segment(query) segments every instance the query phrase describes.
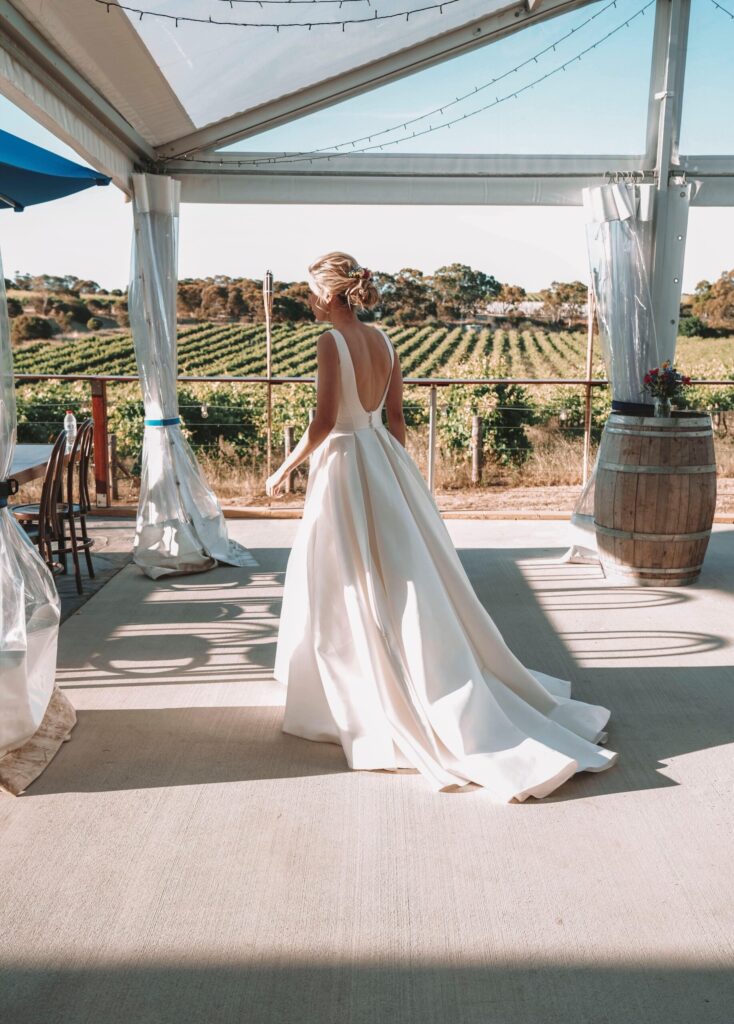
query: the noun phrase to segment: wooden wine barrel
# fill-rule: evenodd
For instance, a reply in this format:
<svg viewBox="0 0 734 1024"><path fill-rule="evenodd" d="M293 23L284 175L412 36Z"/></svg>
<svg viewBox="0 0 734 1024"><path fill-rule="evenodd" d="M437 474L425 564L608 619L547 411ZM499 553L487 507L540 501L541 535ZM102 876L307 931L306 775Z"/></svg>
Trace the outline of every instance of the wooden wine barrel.
<svg viewBox="0 0 734 1024"><path fill-rule="evenodd" d="M601 442L595 483L594 518L599 555L607 576L626 579L641 585L678 586L692 583L699 575L710 536L716 501L716 466L711 418L703 414L679 414L668 418L627 416L612 412L605 426Z"/></svg>

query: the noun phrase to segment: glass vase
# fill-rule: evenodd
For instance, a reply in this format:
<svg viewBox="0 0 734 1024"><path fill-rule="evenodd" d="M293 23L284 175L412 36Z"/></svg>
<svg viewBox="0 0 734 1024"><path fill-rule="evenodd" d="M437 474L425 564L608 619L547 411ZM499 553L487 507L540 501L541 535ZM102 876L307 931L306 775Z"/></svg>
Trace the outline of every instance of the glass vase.
<svg viewBox="0 0 734 1024"><path fill-rule="evenodd" d="M670 418L672 414L671 399L666 397L656 397L654 401L654 415L658 417Z"/></svg>

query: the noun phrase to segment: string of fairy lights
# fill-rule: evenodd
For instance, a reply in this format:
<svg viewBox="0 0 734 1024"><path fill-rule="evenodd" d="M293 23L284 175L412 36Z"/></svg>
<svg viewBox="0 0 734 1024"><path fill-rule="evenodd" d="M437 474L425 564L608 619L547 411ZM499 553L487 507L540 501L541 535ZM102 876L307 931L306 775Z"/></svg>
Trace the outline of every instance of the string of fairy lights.
<svg viewBox="0 0 734 1024"><path fill-rule="evenodd" d="M726 15L734 22L734 13L724 6L717 1L719 0L711 0L711 2L716 9L720 12Z"/></svg>
<svg viewBox="0 0 734 1024"><path fill-rule="evenodd" d="M430 124L425 128L389 140L382 138L387 134L396 132L445 110L508 77L545 55L595 18L617 5L617 0L612 0L605 7L563 36L501 75L465 94L417 117L367 135L318 149L249 159L227 160L227 166L250 168L267 165L279 165L327 160L339 155L342 150L355 154L379 150L432 133L457 124L519 96L578 62L643 15L657 0L651 0L604 35L567 60L532 81L517 89L496 97L493 101L438 124ZM203 165L224 166L223 160L197 158L184 153L179 159ZM382 142L374 142L379 137ZM357 145L366 141L367 145Z"/></svg>
<svg viewBox="0 0 734 1024"><path fill-rule="evenodd" d="M217 0L217 2L224 4L229 4L231 9L235 9L233 4L249 4L261 7L265 5L286 6L296 6L306 4L315 4L319 5L326 4L338 4L340 8L345 4L352 3L367 3L367 6L371 7L371 0Z"/></svg>
<svg viewBox="0 0 734 1024"><path fill-rule="evenodd" d="M313 150L299 154L283 154L284 158L333 152L349 147L355 149L358 144L365 142L370 143L375 139L389 135L402 128L405 132L408 127L438 114L443 115L444 111L453 107L508 78L531 64L536 63L549 52L555 52L556 48L612 8L616 8L618 0L610 0L610 2L562 35L515 66L473 89L422 114L393 126L334 145Z"/></svg>
<svg viewBox="0 0 734 1024"><path fill-rule="evenodd" d="M368 7L372 6L371 0L216 0L216 2L229 5L231 9L235 9L233 4L246 4L255 5L261 7L265 5L284 6L293 6L315 4L319 5L326 4L338 4L340 9L344 4L353 3L366 3Z"/></svg>
<svg viewBox="0 0 734 1024"><path fill-rule="evenodd" d="M134 7L118 0L93 0L99 5L105 7L108 13L113 10L119 10L138 17L141 22L145 17L163 19L173 23L176 28L181 24L207 25L242 28L266 28L275 29L278 33L281 29L302 28L310 30L316 27L340 27L343 32L348 25L353 25L380 22L400 18L409 21L411 16L430 11L437 11L442 15L445 8L461 2L461 0L444 0L412 9L381 14L375 7L370 17L344 18L295 22L259 22L228 20L219 18L177 14ZM254 0L262 7L264 3L289 5L287 0ZM302 4L313 0L299 0ZM319 4L329 0L318 0Z"/></svg>

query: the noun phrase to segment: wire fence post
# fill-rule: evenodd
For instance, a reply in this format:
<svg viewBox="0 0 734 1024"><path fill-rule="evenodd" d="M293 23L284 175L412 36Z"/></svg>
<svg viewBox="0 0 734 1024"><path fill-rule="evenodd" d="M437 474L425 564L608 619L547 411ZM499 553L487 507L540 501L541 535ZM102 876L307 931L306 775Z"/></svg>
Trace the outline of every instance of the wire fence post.
<svg viewBox="0 0 734 1024"><path fill-rule="evenodd" d="M584 431L582 485L587 485L590 469L591 439L592 407L592 386L591 379L593 360L593 333L595 312L594 307L594 295L593 288L590 282L588 287L587 308L587 340L585 384Z"/></svg>
<svg viewBox="0 0 734 1024"><path fill-rule="evenodd" d="M284 453L286 460L293 450L294 432L294 426L289 424L284 427ZM284 490L286 494L293 492L294 475L294 471L291 471L286 477Z"/></svg>
<svg viewBox="0 0 734 1024"><path fill-rule="evenodd" d="M106 381L99 379L93 379L91 383L93 431L94 465L96 501L96 507L108 507L110 502L108 443L107 398Z"/></svg>
<svg viewBox="0 0 734 1024"><path fill-rule="evenodd" d="M481 483L483 456L482 431L482 418L475 415L472 418L471 445L472 460L471 475L471 483L476 486Z"/></svg>
<svg viewBox="0 0 734 1024"><path fill-rule="evenodd" d="M435 491L435 469L436 447L436 422L437 400L437 388L435 384L430 385L429 408L429 435L428 458L428 485L430 493L433 495Z"/></svg>
<svg viewBox="0 0 734 1024"><path fill-rule="evenodd" d="M266 476L270 477L272 470L272 350L271 323L273 299L273 276L271 271L267 271L263 283L263 299L265 316L266 336L266 366L267 388L267 417L266 440Z"/></svg>
<svg viewBox="0 0 734 1024"><path fill-rule="evenodd" d="M108 457L110 470L111 488L112 499L116 502L119 498L119 492L117 472L116 472L118 460L117 455L117 441L116 434L109 434L109 442Z"/></svg>

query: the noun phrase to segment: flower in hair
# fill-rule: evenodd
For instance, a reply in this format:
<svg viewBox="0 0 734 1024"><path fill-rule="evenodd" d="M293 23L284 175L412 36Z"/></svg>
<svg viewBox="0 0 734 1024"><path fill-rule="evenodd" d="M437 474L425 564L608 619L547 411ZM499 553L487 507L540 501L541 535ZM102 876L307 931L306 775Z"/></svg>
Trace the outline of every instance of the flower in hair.
<svg viewBox="0 0 734 1024"><path fill-rule="evenodd" d="M347 273L349 278L359 278L366 281L371 279L372 273L368 268L356 267Z"/></svg>

